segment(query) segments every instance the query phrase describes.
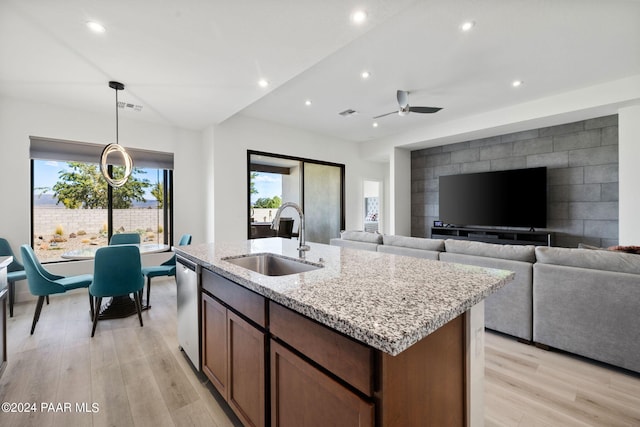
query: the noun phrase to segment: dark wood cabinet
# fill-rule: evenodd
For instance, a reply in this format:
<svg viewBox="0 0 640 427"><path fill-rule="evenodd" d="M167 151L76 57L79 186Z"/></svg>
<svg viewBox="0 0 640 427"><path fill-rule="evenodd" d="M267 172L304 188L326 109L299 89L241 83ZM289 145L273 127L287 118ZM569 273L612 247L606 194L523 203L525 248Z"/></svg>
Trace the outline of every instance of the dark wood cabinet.
<svg viewBox="0 0 640 427"><path fill-rule="evenodd" d="M266 349L266 332L252 323L242 315L264 320L265 307L261 297L211 272L203 270L202 317L202 370L239 418L245 426L265 426L266 412L265 405L266 395L265 391L266 373L265 369ZM230 301L235 302L233 306L224 305ZM264 312L260 315L260 303ZM239 308L240 312L233 310Z"/></svg>
<svg viewBox="0 0 640 427"><path fill-rule="evenodd" d="M202 369L204 373L223 397L227 398L228 359L227 338L227 309L220 303L208 295L203 293L202 298L202 326L203 330L202 345Z"/></svg>
<svg viewBox="0 0 640 427"><path fill-rule="evenodd" d="M227 310L228 356L229 363L228 394L227 401L231 407L241 420L245 426L265 426L265 339L265 334L232 312Z"/></svg>
<svg viewBox="0 0 640 427"><path fill-rule="evenodd" d="M275 341L271 341L271 425L275 427L297 427L301 426L310 427L338 426L342 425L362 427L374 425L374 407L373 403L366 401L353 392Z"/></svg>

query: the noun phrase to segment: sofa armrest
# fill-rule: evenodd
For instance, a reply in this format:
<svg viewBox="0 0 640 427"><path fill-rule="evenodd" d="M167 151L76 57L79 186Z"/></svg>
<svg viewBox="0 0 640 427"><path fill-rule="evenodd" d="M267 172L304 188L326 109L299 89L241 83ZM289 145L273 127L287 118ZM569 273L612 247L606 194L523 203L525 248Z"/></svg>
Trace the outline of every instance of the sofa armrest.
<svg viewBox="0 0 640 427"><path fill-rule="evenodd" d="M638 306L640 299L640 275L542 263L535 263L534 270L533 313L534 317L534 341L627 369L640 372L640 310Z"/></svg>

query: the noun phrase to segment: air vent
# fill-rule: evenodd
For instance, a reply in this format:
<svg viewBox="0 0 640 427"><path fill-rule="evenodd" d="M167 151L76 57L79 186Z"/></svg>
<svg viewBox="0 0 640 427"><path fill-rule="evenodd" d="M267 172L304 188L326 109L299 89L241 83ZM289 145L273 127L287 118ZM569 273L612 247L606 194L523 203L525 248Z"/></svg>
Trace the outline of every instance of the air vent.
<svg viewBox="0 0 640 427"><path fill-rule="evenodd" d="M344 117L348 117L353 115L358 114L357 111L356 111L352 109L348 109L338 113L338 114Z"/></svg>
<svg viewBox="0 0 640 427"><path fill-rule="evenodd" d="M131 110L136 111L138 112L142 110L143 107L141 105L137 105L121 101L119 101L118 104L118 108L123 109Z"/></svg>

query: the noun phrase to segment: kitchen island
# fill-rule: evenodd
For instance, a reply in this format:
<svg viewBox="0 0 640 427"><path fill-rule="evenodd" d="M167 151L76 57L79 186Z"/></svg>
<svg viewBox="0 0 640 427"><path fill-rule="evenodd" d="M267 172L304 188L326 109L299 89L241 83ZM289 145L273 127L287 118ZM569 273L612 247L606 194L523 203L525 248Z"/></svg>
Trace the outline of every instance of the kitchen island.
<svg viewBox="0 0 640 427"><path fill-rule="evenodd" d="M236 242L194 245L174 248L178 257L197 264L200 272L200 341L201 369L245 425L352 425L356 426L483 425L483 299L513 279L511 272L310 243L311 250L302 254L305 259L300 261L296 240L271 238ZM274 253L279 258L297 260L312 270L301 273L269 277L233 263L235 258Z"/></svg>

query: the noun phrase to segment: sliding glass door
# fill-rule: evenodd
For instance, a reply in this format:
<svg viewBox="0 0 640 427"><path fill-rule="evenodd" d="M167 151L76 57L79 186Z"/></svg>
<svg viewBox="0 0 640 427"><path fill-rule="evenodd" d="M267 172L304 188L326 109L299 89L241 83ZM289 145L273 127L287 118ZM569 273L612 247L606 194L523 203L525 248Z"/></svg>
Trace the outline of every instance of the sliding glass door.
<svg viewBox="0 0 640 427"><path fill-rule="evenodd" d="M342 168L324 164L304 163L304 201L306 225L306 239L309 241L328 244L331 238L339 237L342 226L341 218L342 188Z"/></svg>
<svg viewBox="0 0 640 427"><path fill-rule="evenodd" d="M248 184L248 239L280 236L287 238L296 238L299 233L299 218L296 212L290 208L282 212L281 230L278 234L270 228L275 213L283 202L294 202L301 206L305 215L306 240L310 242L329 243L330 238L339 237L340 230L344 229L344 165L269 153L248 151L247 158Z"/></svg>

